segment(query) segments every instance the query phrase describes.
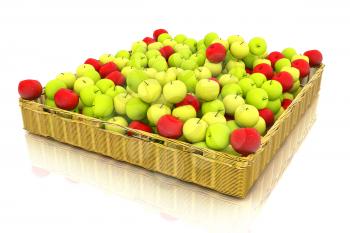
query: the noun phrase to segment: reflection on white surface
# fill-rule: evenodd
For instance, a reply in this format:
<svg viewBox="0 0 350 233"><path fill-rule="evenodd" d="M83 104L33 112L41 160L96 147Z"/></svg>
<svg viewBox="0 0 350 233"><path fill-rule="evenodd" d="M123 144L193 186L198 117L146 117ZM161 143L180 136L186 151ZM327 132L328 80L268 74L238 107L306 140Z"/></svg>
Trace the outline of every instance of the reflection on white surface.
<svg viewBox="0 0 350 233"><path fill-rule="evenodd" d="M89 152L45 138L27 133L26 138L29 154L32 164L32 171L36 176L44 178L54 173L64 176L69 183L87 183L114 195L143 204L146 208L150 208L159 212L160 216L169 221L181 220L202 226L210 231L214 229L219 232L245 232L249 230L249 226L273 188L315 120L317 99L309 108L302 119L286 141L248 195L244 200L233 198L199 186L183 182L174 178L151 172L144 169Z"/></svg>

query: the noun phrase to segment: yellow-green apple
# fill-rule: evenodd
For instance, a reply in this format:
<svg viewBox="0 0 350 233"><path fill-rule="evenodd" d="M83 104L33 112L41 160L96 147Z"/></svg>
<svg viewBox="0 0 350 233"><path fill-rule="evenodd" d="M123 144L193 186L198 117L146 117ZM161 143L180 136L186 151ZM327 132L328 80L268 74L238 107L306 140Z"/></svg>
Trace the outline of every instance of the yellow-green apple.
<svg viewBox="0 0 350 233"><path fill-rule="evenodd" d="M178 75L177 79L181 81L185 84L187 88L187 92L194 93L195 91L196 86L198 81L197 80L195 73L193 70L185 70L180 74Z"/></svg>
<svg viewBox="0 0 350 233"><path fill-rule="evenodd" d="M183 127L183 134L187 141L191 142L192 143L197 143L202 141L205 140L206 132L208 125L205 121L199 118L191 118L186 121Z"/></svg>
<svg viewBox="0 0 350 233"><path fill-rule="evenodd" d="M226 114L233 116L234 116L236 109L241 105L245 104L245 102L241 95L233 94L229 94L224 97L223 102Z"/></svg>
<svg viewBox="0 0 350 233"><path fill-rule="evenodd" d="M194 70L195 75L198 80L201 79L207 79L211 77L212 77L211 71L206 67L202 66Z"/></svg>
<svg viewBox="0 0 350 233"><path fill-rule="evenodd" d="M113 100L114 100L114 108L116 113L121 115L125 115L126 113L126 103L129 102L127 101L133 97L130 94L126 93L122 93L117 95L116 95Z"/></svg>
<svg viewBox="0 0 350 233"><path fill-rule="evenodd" d="M85 87L80 91L80 98L84 106L86 106L91 107L96 96L102 94L101 90L96 86L94 85L90 85Z"/></svg>
<svg viewBox="0 0 350 233"><path fill-rule="evenodd" d="M229 144L230 133L230 129L228 127L225 123L217 123L213 124L210 124L207 129L206 132L206 145L211 149L218 150L222 150L226 148Z"/></svg>
<svg viewBox="0 0 350 233"><path fill-rule="evenodd" d="M133 97L127 101L125 108L126 115L132 120L140 120L144 119L147 115L147 111L149 107L149 104L144 102L140 98L136 97Z"/></svg>
<svg viewBox="0 0 350 233"><path fill-rule="evenodd" d="M195 91L196 96L201 100L205 101L209 101L213 100L217 98L220 92L220 85L215 81L208 79L203 79L199 80L196 86Z"/></svg>
<svg viewBox="0 0 350 233"><path fill-rule="evenodd" d="M258 122L259 118L259 113L255 106L245 104L238 106L235 112L235 120L238 125L242 127L252 127Z"/></svg>
<svg viewBox="0 0 350 233"><path fill-rule="evenodd" d="M240 42L236 41L238 42L233 42L230 46L230 51L233 57L238 59L242 59L248 55L249 53L249 47L247 43L243 42Z"/></svg>
<svg viewBox="0 0 350 233"><path fill-rule="evenodd" d="M163 95L167 102L175 104L181 101L185 98L187 91L186 85L181 81L179 80L177 80L169 82L163 86Z"/></svg>
<svg viewBox="0 0 350 233"><path fill-rule="evenodd" d="M229 83L231 84L228 84L223 87L222 87L221 91L221 95L223 98L230 94L241 95L242 97L243 93L243 92L241 88L238 84L234 83Z"/></svg>
<svg viewBox="0 0 350 233"><path fill-rule="evenodd" d="M162 87L159 82L155 79L149 79L142 81L138 86L138 95L141 99L142 100L147 103L151 103L157 100L160 96L162 92Z"/></svg>
<svg viewBox="0 0 350 233"><path fill-rule="evenodd" d="M226 123L226 119L224 115L219 113L220 112L209 112L203 115L205 116L202 117L202 121L203 120L209 125L216 123Z"/></svg>
<svg viewBox="0 0 350 233"><path fill-rule="evenodd" d="M265 90L267 92L269 100L272 101L277 99L282 95L283 89L282 85L277 81L273 80L269 80L265 82L264 82L261 88Z"/></svg>
<svg viewBox="0 0 350 233"><path fill-rule="evenodd" d="M114 87L115 85L113 81L109 79L102 79L98 81L95 85L100 89L103 94L105 94L109 88Z"/></svg>
<svg viewBox="0 0 350 233"><path fill-rule="evenodd" d="M196 116L196 112L195 108L191 105L183 105L185 106L180 106L173 109L172 114L174 116L178 118L182 121L184 122L189 119L191 118L195 118Z"/></svg>
<svg viewBox="0 0 350 233"><path fill-rule="evenodd" d="M48 98L53 99L56 93L56 92L63 88L67 88L66 84L62 80L54 79L53 79L46 84L45 89L45 93Z"/></svg>
<svg viewBox="0 0 350 233"><path fill-rule="evenodd" d="M219 113L224 115L225 113L225 108L224 104L221 100L217 99L214 100L206 102L203 102L201 107L201 111L203 115L209 112L219 112Z"/></svg>
<svg viewBox="0 0 350 233"><path fill-rule="evenodd" d="M266 91L264 89L260 88L255 88L248 91L248 92L246 96L246 103L254 106L259 110L264 108L267 106L268 102L268 95Z"/></svg>
<svg viewBox="0 0 350 233"><path fill-rule="evenodd" d="M99 94L101 95L96 95L93 101L93 106L92 104L93 112L94 116L98 118L103 118L109 116L113 113L114 109L113 101L112 97L109 96L104 94Z"/></svg>
<svg viewBox="0 0 350 233"><path fill-rule="evenodd" d="M154 126L157 125L158 120L163 116L169 114L171 114L171 110L167 105L163 104L153 104L148 108L147 113L147 118L150 124L150 125Z"/></svg>
<svg viewBox="0 0 350 233"><path fill-rule="evenodd" d="M65 73L61 73L56 76L56 79L63 81L66 85L67 88L72 89L73 89L74 85L75 80L76 82L76 77L73 73L69 72L63 72Z"/></svg>
<svg viewBox="0 0 350 233"><path fill-rule="evenodd" d="M123 127L126 127L128 126L128 123L125 118L120 116L115 116L117 117L113 117L106 121L109 122L105 124L105 129L122 134L125 134L126 132L126 131ZM122 127L121 127L119 126L124 126ZM110 124L111 123L113 124Z"/></svg>

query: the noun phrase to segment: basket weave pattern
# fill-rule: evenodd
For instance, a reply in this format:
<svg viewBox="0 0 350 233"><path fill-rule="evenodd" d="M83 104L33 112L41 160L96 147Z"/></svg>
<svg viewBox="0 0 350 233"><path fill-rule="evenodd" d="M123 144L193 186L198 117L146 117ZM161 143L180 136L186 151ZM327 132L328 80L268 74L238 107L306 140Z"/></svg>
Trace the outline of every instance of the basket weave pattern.
<svg viewBox="0 0 350 233"><path fill-rule="evenodd" d="M175 140L169 139L156 135L125 128L133 132L133 136L124 135L103 129L106 122L79 114L43 105L43 97L37 101L20 100L24 128L31 133L47 137L65 143L136 165L143 167L149 170L158 172L209 188L225 194L243 198L259 176L308 108L313 99L317 97L320 87L324 64L311 74L307 83L292 103L269 130L262 140L261 148L255 153L246 157L237 157L228 154L207 149L196 148L190 144Z"/></svg>

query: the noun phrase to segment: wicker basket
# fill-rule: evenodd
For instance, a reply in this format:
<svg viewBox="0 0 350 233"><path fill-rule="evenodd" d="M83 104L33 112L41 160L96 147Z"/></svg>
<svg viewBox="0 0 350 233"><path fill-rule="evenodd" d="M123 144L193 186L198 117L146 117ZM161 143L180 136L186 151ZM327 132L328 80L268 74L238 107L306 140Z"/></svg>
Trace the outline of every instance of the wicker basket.
<svg viewBox="0 0 350 233"><path fill-rule="evenodd" d="M319 91L324 64L310 74L304 87L289 107L274 124L263 138L261 147L257 152L246 157L239 157L216 151L194 147L190 144L176 140L168 139L157 135L122 127L127 130L133 132L133 136L128 136L103 129L107 122L72 112L46 106L43 103L44 97L34 101L28 101L20 99L24 128L31 133L52 138L58 141L62 142L111 157L117 160L123 161L155 171L212 189L225 194L242 198L246 195L273 156L308 108L313 99L317 97Z"/></svg>

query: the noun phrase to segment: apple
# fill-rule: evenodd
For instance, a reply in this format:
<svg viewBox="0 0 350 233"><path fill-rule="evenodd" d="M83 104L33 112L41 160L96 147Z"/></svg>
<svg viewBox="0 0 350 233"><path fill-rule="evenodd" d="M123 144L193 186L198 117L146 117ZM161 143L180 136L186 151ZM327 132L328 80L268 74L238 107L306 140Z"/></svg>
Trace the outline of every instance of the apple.
<svg viewBox="0 0 350 233"><path fill-rule="evenodd" d="M157 39L157 41L162 43L166 40L168 39L172 39L172 37L167 33L163 33L159 35Z"/></svg>
<svg viewBox="0 0 350 233"><path fill-rule="evenodd" d="M272 80L275 80L279 82L282 86L283 92L287 92L288 91L293 87L293 77L289 73L285 71L281 71L281 72L275 74Z"/></svg>
<svg viewBox="0 0 350 233"><path fill-rule="evenodd" d="M266 124L265 120L261 117L259 115L259 119L258 122L252 127L254 128L258 131L260 135L264 135L266 131Z"/></svg>
<svg viewBox="0 0 350 233"><path fill-rule="evenodd" d="M181 137L183 133L182 130L183 126L183 122L178 118L168 114L169 115L165 115L160 118L157 123L157 131L160 135L168 138L177 139Z"/></svg>
<svg viewBox="0 0 350 233"><path fill-rule="evenodd" d="M232 68L231 68L228 73L235 76L236 77L240 80L240 79L248 77L247 73L245 69L245 68L237 66Z"/></svg>
<svg viewBox="0 0 350 233"><path fill-rule="evenodd" d="M82 109L82 114L86 116L93 117L94 117L93 108L93 107L84 106Z"/></svg>
<svg viewBox="0 0 350 233"><path fill-rule="evenodd" d="M79 95L80 95L80 91L85 87L87 86L94 85L94 81L91 79L87 77L81 77L77 79L74 84L73 88L74 92L75 92ZM47 92L47 89L46 90Z"/></svg>
<svg viewBox="0 0 350 233"><path fill-rule="evenodd" d="M255 83L252 79L246 78L244 78L240 80L238 84L241 87L243 96L244 98L250 90L253 89L257 88L256 84Z"/></svg>
<svg viewBox="0 0 350 233"><path fill-rule="evenodd" d="M147 43L146 43L143 41L137 41L133 43L131 48L131 52L134 53L138 52L145 53L147 50Z"/></svg>
<svg viewBox="0 0 350 233"><path fill-rule="evenodd" d="M219 113L220 112L209 112L203 115L205 116L202 117L202 121L203 120L209 125L216 123L226 123L226 119L224 115Z"/></svg>
<svg viewBox="0 0 350 233"><path fill-rule="evenodd" d="M113 61L117 66L118 70L121 70L129 64L130 60L128 58L122 57L118 57L113 60Z"/></svg>
<svg viewBox="0 0 350 233"><path fill-rule="evenodd" d="M259 56L264 55L267 49L267 45L265 40L263 38L257 37L255 37L251 39L248 44L249 48L249 51L251 54Z"/></svg>
<svg viewBox="0 0 350 233"><path fill-rule="evenodd" d="M99 80L96 84L96 86L100 89L103 94L105 94L109 88L114 87L115 85L113 81L109 79L103 79Z"/></svg>
<svg viewBox="0 0 350 233"><path fill-rule="evenodd" d="M148 64L150 68L153 68L160 72L161 71L166 71L168 69L168 65L165 59L161 56L156 56L158 57L151 58L148 63Z"/></svg>
<svg viewBox="0 0 350 233"><path fill-rule="evenodd" d="M220 63L212 63L208 60L206 58L205 64L204 62L204 67L208 68L210 71L212 76L216 76L220 74L222 71L222 64Z"/></svg>
<svg viewBox="0 0 350 233"><path fill-rule="evenodd" d="M113 113L114 109L113 101L112 97L109 96L104 94L99 94L101 95L96 95L93 101L92 107L93 109L94 116L98 118L104 118L109 116Z"/></svg>
<svg viewBox="0 0 350 233"><path fill-rule="evenodd" d="M280 110L281 106L281 101L278 97L276 100L270 100L267 105L266 108L270 109L274 114L278 114L276 113Z"/></svg>
<svg viewBox="0 0 350 233"><path fill-rule="evenodd" d="M229 70L230 70L236 67L241 67L239 68L245 69L245 63L243 61L233 60L228 60L225 66L226 69Z"/></svg>
<svg viewBox="0 0 350 233"><path fill-rule="evenodd" d="M259 58L258 57L250 53L245 57L243 58L244 64L245 62L245 67L252 69L253 69L253 65L255 60Z"/></svg>
<svg viewBox="0 0 350 233"><path fill-rule="evenodd" d="M48 82L45 87L45 93L48 98L53 99L57 91L64 88L67 88L66 83L62 81L57 79L55 79ZM39 91L38 86L39 88L38 84L34 84L37 86L35 92L35 94L39 95L38 94ZM89 79L92 83L93 85L93 82ZM30 83L32 82L27 82ZM32 93L34 94L34 92ZM34 95L32 96L34 97ZM29 93L29 90L28 91Z"/></svg>
<svg viewBox="0 0 350 233"><path fill-rule="evenodd" d="M222 87L228 84L234 83L238 83L239 79L235 76L231 74L224 74L220 76L218 80L219 83Z"/></svg>
<svg viewBox="0 0 350 233"><path fill-rule="evenodd" d="M67 72L63 72L65 73L61 73L56 76L56 79L63 81L66 85L67 88L72 89L73 89L74 85L75 80L76 82L76 77L73 73Z"/></svg>
<svg viewBox="0 0 350 233"><path fill-rule="evenodd" d="M81 77L84 76L85 73L89 71L96 71L94 67L95 66L93 66L89 64L81 64L83 65L79 65L76 70L76 75L77 77Z"/></svg>
<svg viewBox="0 0 350 233"><path fill-rule="evenodd" d="M158 120L162 117L162 116L171 114L171 110L167 105L163 104L153 104L148 108L147 113L147 118L151 126L152 125L157 125Z"/></svg>
<svg viewBox="0 0 350 233"><path fill-rule="evenodd" d="M249 74L249 78L253 80L256 85L256 87L260 88L263 84L263 83L267 81L267 80L264 74L260 73L254 73L250 75Z"/></svg>
<svg viewBox="0 0 350 233"><path fill-rule="evenodd" d="M151 103L158 99L160 96L162 92L162 87L159 82L155 79L149 79L142 81L138 86L138 94L141 100L142 100L147 103Z"/></svg>
<svg viewBox="0 0 350 233"><path fill-rule="evenodd" d="M134 69L127 74L126 79L127 86L133 91L136 92L138 91L138 87L141 82L148 79L148 78L147 74L142 70Z"/></svg>
<svg viewBox="0 0 350 233"><path fill-rule="evenodd" d="M175 52L173 48L170 46L165 46L163 47L159 50L162 56L166 59L167 59Z"/></svg>
<svg viewBox="0 0 350 233"><path fill-rule="evenodd" d="M299 89L300 85L300 81L298 80L294 82L293 85L289 91L290 92L292 93Z"/></svg>
<svg viewBox="0 0 350 233"><path fill-rule="evenodd" d="M152 43L156 42L153 38L149 37L145 37L143 40L143 42L144 42L148 45Z"/></svg>
<svg viewBox="0 0 350 233"><path fill-rule="evenodd" d="M269 108L265 108L260 110L259 111L259 116L264 119L266 126L270 127L271 126L273 125L274 121L274 114Z"/></svg>
<svg viewBox="0 0 350 233"><path fill-rule="evenodd" d="M218 99L216 99L211 101L205 102L203 102L201 107L201 111L203 115L209 112L219 112L219 113L224 115L225 113L225 107L224 103L220 100Z"/></svg>
<svg viewBox="0 0 350 233"><path fill-rule="evenodd" d="M138 130L150 133L152 133L152 128L148 125L143 122L136 120L135 120L131 122L128 127L132 129ZM134 134L132 132L128 132L128 135L131 136Z"/></svg>
<svg viewBox="0 0 350 233"><path fill-rule="evenodd" d="M148 59L147 57L144 53L138 52L136 52L132 54L128 63L128 65L134 67L138 69L144 68L146 67L148 63Z"/></svg>
<svg viewBox="0 0 350 233"><path fill-rule="evenodd" d="M299 70L300 74L300 78L303 78L309 75L310 71L310 68L309 63L302 59L297 59L292 62L292 67L297 68Z"/></svg>
<svg viewBox="0 0 350 233"><path fill-rule="evenodd" d="M235 115L235 120L238 125L242 127L252 127L258 122L259 118L259 113L256 107L247 104L243 104L239 106L238 106L235 112L234 117Z"/></svg>
<svg viewBox="0 0 350 233"><path fill-rule="evenodd" d="M192 54L189 59L194 61L197 65L198 66L203 66L205 62L206 57L203 55L199 53L194 53L196 54Z"/></svg>
<svg viewBox="0 0 350 233"><path fill-rule="evenodd" d="M121 93L117 95L116 95L113 100L114 100L114 108L116 113L121 115L125 115L126 113L126 103L133 97L130 94L126 93Z"/></svg>
<svg viewBox="0 0 350 233"><path fill-rule="evenodd" d="M163 86L168 83L172 81L175 81L176 79L176 74L173 72L169 71L169 69L166 71L157 72L154 77L154 79L158 80L158 81L161 85L162 86Z"/></svg>
<svg viewBox="0 0 350 233"><path fill-rule="evenodd" d="M127 78L127 76L131 71L136 70L137 70L137 69L131 66L125 66L121 71L122 75Z"/></svg>
<svg viewBox="0 0 350 233"><path fill-rule="evenodd" d="M148 50L160 50L164 45L160 42L155 42L148 45Z"/></svg>
<svg viewBox="0 0 350 233"><path fill-rule="evenodd" d="M218 33L217 35L215 32L211 32L207 34L206 34L204 38L204 43L207 48L215 39L219 39Z"/></svg>
<svg viewBox="0 0 350 233"><path fill-rule="evenodd" d="M183 60L182 61L182 62L180 66L181 69L186 70L195 70L198 66L196 62L196 61L189 59L185 59Z"/></svg>
<svg viewBox="0 0 350 233"><path fill-rule="evenodd" d="M144 102L140 98L136 97L131 97L127 102L125 108L126 115L132 120L140 120L144 119L147 115L147 111L149 107L149 104Z"/></svg>
<svg viewBox="0 0 350 233"><path fill-rule="evenodd" d="M164 33L168 33L167 30L163 29L158 29L153 32L153 37L155 41L156 39L156 42L159 36L160 35Z"/></svg>
<svg viewBox="0 0 350 233"><path fill-rule="evenodd" d="M96 86L94 85L90 85L85 87L80 91L80 98L84 106L86 106L91 107L96 96L102 94L101 90Z"/></svg>
<svg viewBox="0 0 350 233"><path fill-rule="evenodd" d="M125 93L127 92L122 86L118 86L118 85L116 86L110 87L104 94L111 96L113 98L117 95L121 93Z"/></svg>
<svg viewBox="0 0 350 233"><path fill-rule="evenodd" d="M203 141L201 142L193 143L192 145L196 147L201 148L209 149L205 142Z"/></svg>
<svg viewBox="0 0 350 233"><path fill-rule="evenodd" d="M274 68L276 72L279 72L283 69L281 68L287 67L291 67L291 63L289 59L285 58L280 58L282 59L277 60L274 65Z"/></svg>
<svg viewBox="0 0 350 233"><path fill-rule="evenodd" d="M186 85L187 91L187 92L194 93L195 91L196 86L198 81L197 80L195 73L193 70L186 70L179 74L179 75L177 79L181 81Z"/></svg>
<svg viewBox="0 0 350 233"><path fill-rule="evenodd" d="M187 94L186 94L185 98L180 102L176 103L176 107L185 106L185 105L189 105L193 106L197 113L198 111L199 113L201 106L201 105L198 99L195 95L189 93Z"/></svg>
<svg viewBox="0 0 350 233"><path fill-rule="evenodd" d="M161 54L159 50L154 50L154 49L152 50L148 50L145 54L148 60L149 59L154 58L154 57L161 56Z"/></svg>
<svg viewBox="0 0 350 233"><path fill-rule="evenodd" d="M192 143L197 143L202 141L205 140L206 135L206 131L208 127L208 124L203 120L199 118L191 118L187 120L183 126L183 134L187 141L191 142Z"/></svg>
<svg viewBox="0 0 350 233"><path fill-rule="evenodd" d="M207 67L201 66L194 70L195 75L198 80L201 79L207 79L212 77L211 71Z"/></svg>
<svg viewBox="0 0 350 233"><path fill-rule="evenodd" d="M291 60L294 55L297 54L296 50L292 48L285 48L282 52L282 53L284 56L285 57L290 60Z"/></svg>
<svg viewBox="0 0 350 233"><path fill-rule="evenodd" d="M269 81L264 82L261 88L265 90L267 92L269 100L272 101L277 99L282 95L283 89L282 85L277 81L275 80L267 80Z"/></svg>
<svg viewBox="0 0 350 233"><path fill-rule="evenodd" d="M275 121L277 121L277 120L283 113L285 111L283 107L281 107L277 113L275 115Z"/></svg>
<svg viewBox="0 0 350 233"><path fill-rule="evenodd" d="M196 116L196 112L195 108L191 105L183 105L185 106L180 106L173 109L172 114L174 116L181 120L183 122L191 118L195 118Z"/></svg>
<svg viewBox="0 0 350 233"><path fill-rule="evenodd" d="M258 58L254 60L253 64L253 68L259 64L263 64L261 63L267 64L271 66L271 61L267 59L259 58Z"/></svg>
<svg viewBox="0 0 350 233"><path fill-rule="evenodd" d="M77 106L79 102L79 97L76 93L69 89L65 88L61 88L55 93L54 98L54 99L56 106L62 109L67 110L72 110L77 107Z"/></svg>
<svg viewBox="0 0 350 233"><path fill-rule="evenodd" d="M21 98L28 100L32 100L36 99L41 96L42 92L42 86L39 81L35 80L27 79L28 80L23 80L19 82L18 87L18 93L20 94Z"/></svg>
<svg viewBox="0 0 350 233"><path fill-rule="evenodd" d="M53 108L57 107L54 100L52 99L46 98L44 103L46 106L53 107Z"/></svg>
<svg viewBox="0 0 350 233"><path fill-rule="evenodd" d="M224 107L226 114L231 115L229 116L234 116L236 109L240 106L244 104L245 104L245 100L242 97L242 96L235 94L228 94L230 95L226 95L223 100Z"/></svg>
<svg viewBox="0 0 350 233"><path fill-rule="evenodd" d="M112 61L107 63L103 64L99 70L100 75L104 78L105 77L109 74L114 71L117 71L118 69L117 65Z"/></svg>
<svg viewBox="0 0 350 233"><path fill-rule="evenodd" d="M167 102L175 104L180 102L185 98L187 91L186 85L181 81L179 80L174 80L176 81L172 81L164 85L163 90L163 95Z"/></svg>
<svg viewBox="0 0 350 233"><path fill-rule="evenodd" d="M246 103L251 105L255 106L258 110L263 109L267 106L268 102L268 95L266 91L264 89L260 88L257 88L249 90L246 96Z"/></svg>
<svg viewBox="0 0 350 233"><path fill-rule="evenodd" d="M100 68L102 64L99 60L92 58L88 58L84 63L84 64L88 64L93 66L96 71L98 71Z"/></svg>
<svg viewBox="0 0 350 233"><path fill-rule="evenodd" d="M198 98L205 101L209 101L213 100L217 98L220 92L220 85L216 82L212 80L208 79L202 79L198 81L198 82L195 89L195 93Z"/></svg>
<svg viewBox="0 0 350 233"><path fill-rule="evenodd" d="M281 52L275 51L270 53L269 54L267 57L268 60L270 60L272 66L274 67L275 63L280 59L285 57Z"/></svg>
<svg viewBox="0 0 350 233"><path fill-rule="evenodd" d="M267 64L263 63L260 64L254 67L253 72L254 73L261 73L265 75L265 76L268 80L272 78L273 76L273 70L271 66Z"/></svg>
<svg viewBox="0 0 350 233"><path fill-rule="evenodd" d="M293 62L294 60L301 59L302 59L309 63L309 58L307 56L299 54L296 54L292 57L291 62Z"/></svg>
<svg viewBox="0 0 350 233"><path fill-rule="evenodd" d="M122 134L125 134L126 132L126 130L119 126L127 127L128 125L128 123L125 118L120 116L115 116L117 117L113 117L106 121L109 122L107 123L105 123L105 129ZM109 123L113 123L111 124L107 124Z"/></svg>
<svg viewBox="0 0 350 233"><path fill-rule="evenodd" d="M205 141L206 141L206 145L211 149L218 150L222 150L226 148L229 145L230 131L229 127L224 123L214 123L216 124L211 124L207 127Z"/></svg>
<svg viewBox="0 0 350 233"><path fill-rule="evenodd" d="M175 36L174 39L177 43L182 43L188 38L183 34L179 34Z"/></svg>
<svg viewBox="0 0 350 233"><path fill-rule="evenodd" d="M183 56L179 53L173 53L168 59L168 63L170 67L180 67L184 59Z"/></svg>
<svg viewBox="0 0 350 233"><path fill-rule="evenodd" d="M291 75L292 75L293 80L294 82L299 81L300 73L298 69L294 67L284 67L280 70L283 71L287 72Z"/></svg>
<svg viewBox="0 0 350 233"><path fill-rule="evenodd" d="M102 54L99 58L100 63L101 61L101 66L109 62L112 62L113 61L115 57L110 54L106 53L107 54Z"/></svg>
<svg viewBox="0 0 350 233"><path fill-rule="evenodd" d="M292 93L286 92L284 94L283 92L282 99L280 100L287 99L293 100L294 99L294 95Z"/></svg>
<svg viewBox="0 0 350 233"><path fill-rule="evenodd" d="M210 62L214 63L218 63L222 62L225 58L226 54L226 50L224 46L220 43L214 43L210 45L209 45L206 50L206 57Z"/></svg>
<svg viewBox="0 0 350 233"><path fill-rule="evenodd" d="M155 78L155 77L158 72L156 69L152 68L147 68L143 70L149 78Z"/></svg>
<svg viewBox="0 0 350 233"><path fill-rule="evenodd" d="M228 120L226 123L226 124L230 130L230 134L231 133L235 130L240 128L234 120Z"/></svg>
<svg viewBox="0 0 350 233"><path fill-rule="evenodd" d="M120 71L116 71L112 72L108 75L107 76L105 79L109 79L114 82L115 86L116 85L122 86L125 85L125 81L126 81L125 77L122 75Z"/></svg>
<svg viewBox="0 0 350 233"><path fill-rule="evenodd" d="M318 50L309 50L305 52L304 51L304 55L308 57L309 59L309 63L311 67L313 67L321 65L322 63L323 58L322 53Z"/></svg>
<svg viewBox="0 0 350 233"><path fill-rule="evenodd" d="M115 54L115 58L120 58L118 57L125 58L129 59L130 55L129 51L125 50L121 50L119 51Z"/></svg>
<svg viewBox="0 0 350 233"><path fill-rule="evenodd" d="M281 102L281 106L285 109L287 109L292 102L292 100L288 99L283 99L282 104Z"/></svg>
<svg viewBox="0 0 350 233"><path fill-rule="evenodd" d="M239 95L243 95L243 92L241 88L238 84L234 83L230 83L226 85L221 89L221 95L224 99L227 95L232 94Z"/></svg>
<svg viewBox="0 0 350 233"><path fill-rule="evenodd" d="M233 57L237 59L242 59L248 55L249 53L249 47L247 43L243 42L235 42L230 45L230 51Z"/></svg>
<svg viewBox="0 0 350 233"><path fill-rule="evenodd" d="M187 38L183 43L183 44L188 46L191 50L193 53L197 51L197 42L196 40L191 38Z"/></svg>
<svg viewBox="0 0 350 233"><path fill-rule="evenodd" d="M237 129L231 133L230 138L230 143L233 149L244 156L246 156L257 151L259 148L261 144L261 137L258 131L254 128L240 128L242 129Z"/></svg>
<svg viewBox="0 0 350 233"><path fill-rule="evenodd" d="M227 39L227 40L230 45L235 42L244 42L244 38L242 36L238 35L230 35Z"/></svg>

